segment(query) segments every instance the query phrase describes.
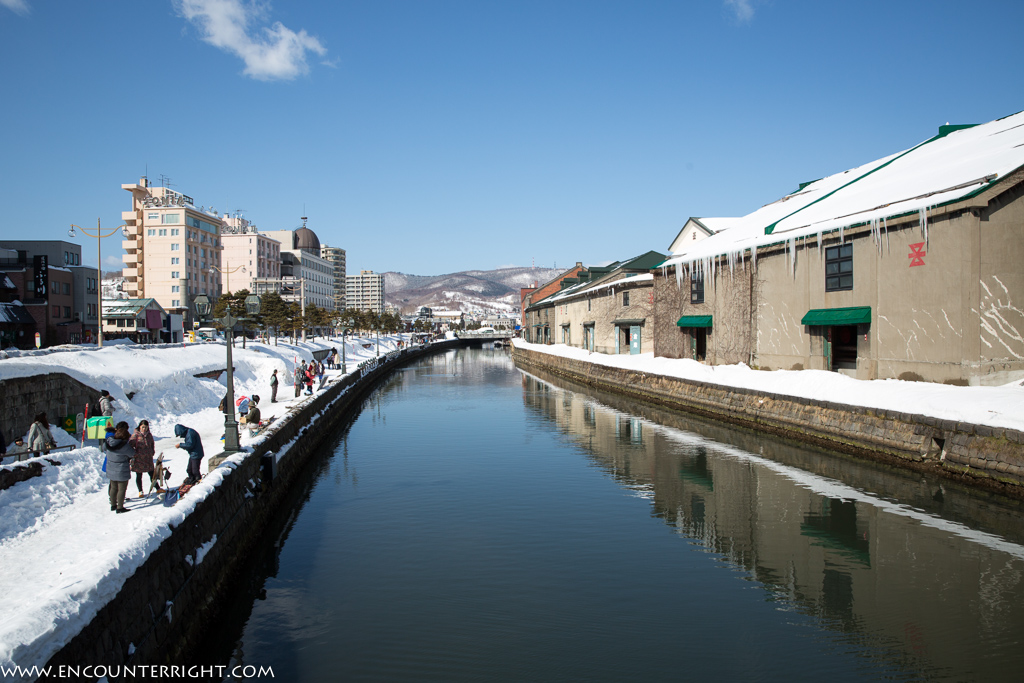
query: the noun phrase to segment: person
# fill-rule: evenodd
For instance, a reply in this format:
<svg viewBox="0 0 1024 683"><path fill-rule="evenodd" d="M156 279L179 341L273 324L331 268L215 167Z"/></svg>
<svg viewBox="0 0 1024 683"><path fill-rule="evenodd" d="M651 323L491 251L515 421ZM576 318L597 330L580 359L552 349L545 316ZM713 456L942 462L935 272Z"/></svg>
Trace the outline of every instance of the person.
<svg viewBox="0 0 1024 683"><path fill-rule="evenodd" d="M260 399L259 395L254 395L249 404L249 409L246 418L246 422L249 427L250 431L258 430L261 419L261 412L258 406Z"/></svg>
<svg viewBox="0 0 1024 683"><path fill-rule="evenodd" d="M248 411L250 400L248 396L242 395L237 397L235 402L236 408L241 417L245 415Z"/></svg>
<svg viewBox="0 0 1024 683"><path fill-rule="evenodd" d="M307 389L307 395L312 395L313 391L314 376L314 372L315 372L312 360L305 370L305 381Z"/></svg>
<svg viewBox="0 0 1024 683"><path fill-rule="evenodd" d="M305 371L304 362L301 364L296 366L294 373L294 380L295 398L299 397L301 392L301 388L305 381Z"/></svg>
<svg viewBox="0 0 1024 683"><path fill-rule="evenodd" d="M50 426L48 422L46 413L43 412L36 415L28 433L28 448L37 456L41 451L44 455L49 453L50 448L56 447L55 441L50 431Z"/></svg>
<svg viewBox="0 0 1024 683"><path fill-rule="evenodd" d="M108 434L105 440L106 452L106 470L109 481L108 492L112 512L123 513L130 511L123 506L130 477L130 462L135 450L130 443L130 436L128 423L123 421L116 424L113 434Z"/></svg>
<svg viewBox="0 0 1024 683"><path fill-rule="evenodd" d="M101 397L99 400L101 416L113 416L113 407L112 403L116 400L108 394L110 393L106 390L101 390Z"/></svg>
<svg viewBox="0 0 1024 683"><path fill-rule="evenodd" d="M149 474L151 489L153 484L154 472L155 443L147 420L142 420L132 435L129 440L134 452L130 465L130 471L136 473L136 483L138 491L138 497L143 497L142 476L144 472Z"/></svg>
<svg viewBox="0 0 1024 683"><path fill-rule="evenodd" d="M270 379L270 385L272 390L272 394L271 403L276 403L276 399L278 388L279 382L277 374L277 369L274 369L272 375Z"/></svg>
<svg viewBox="0 0 1024 683"><path fill-rule="evenodd" d="M184 440L176 446L188 452L189 456L189 461L187 469L188 476L184 482L191 485L196 483L201 479L200 468L201 461L204 456L203 448L199 434L193 429L177 423L174 428L174 435Z"/></svg>
<svg viewBox="0 0 1024 683"><path fill-rule="evenodd" d="M13 445L9 447L7 454L14 457L16 462L22 460L27 459L28 448L22 437L18 436L15 440Z"/></svg>

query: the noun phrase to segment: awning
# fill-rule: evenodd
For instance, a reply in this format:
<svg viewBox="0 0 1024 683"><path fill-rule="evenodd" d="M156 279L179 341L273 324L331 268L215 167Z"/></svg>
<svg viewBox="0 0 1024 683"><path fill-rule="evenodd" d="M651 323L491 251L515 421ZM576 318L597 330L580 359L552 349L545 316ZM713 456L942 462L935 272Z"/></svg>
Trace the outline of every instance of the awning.
<svg viewBox="0 0 1024 683"><path fill-rule="evenodd" d="M563 327L569 327L570 325L570 323L568 322L567 322L560 323L560 326Z"/></svg>
<svg viewBox="0 0 1024 683"><path fill-rule="evenodd" d="M643 326L645 323L645 319L617 319L613 321L613 325L618 326Z"/></svg>
<svg viewBox="0 0 1024 683"><path fill-rule="evenodd" d="M596 322L594 321L586 321L581 324L585 327L590 326L595 326Z"/></svg>
<svg viewBox="0 0 1024 683"><path fill-rule="evenodd" d="M871 324L871 310L869 306L859 307L836 308L830 309L810 309L801 320L802 325L819 326L852 325L857 324Z"/></svg>
<svg viewBox="0 0 1024 683"><path fill-rule="evenodd" d="M687 316L683 315L677 322L677 327L694 328L712 328L712 315L695 315Z"/></svg>

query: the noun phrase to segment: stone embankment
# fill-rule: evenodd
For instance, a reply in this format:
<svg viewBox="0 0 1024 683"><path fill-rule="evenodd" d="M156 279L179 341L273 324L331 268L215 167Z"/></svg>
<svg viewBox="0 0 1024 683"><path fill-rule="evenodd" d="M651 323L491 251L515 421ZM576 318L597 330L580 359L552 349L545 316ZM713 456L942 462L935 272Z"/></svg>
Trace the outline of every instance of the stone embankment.
<svg viewBox="0 0 1024 683"><path fill-rule="evenodd" d="M995 489L1018 498L1024 497L1024 432L939 419L923 415L819 401L725 386L606 366L515 347L512 354L515 364L527 370L537 368L582 384L705 417L811 443L828 449L957 478L984 488Z"/></svg>
<svg viewBox="0 0 1024 683"><path fill-rule="evenodd" d="M287 513L279 508L307 463L331 434L332 428L358 408L363 397L380 378L413 359L459 345L458 340L396 351L364 364L276 423L268 435L172 533L125 583L119 592L76 637L49 660L49 666L79 666L184 665L221 611L221 600L256 542L274 516Z"/></svg>

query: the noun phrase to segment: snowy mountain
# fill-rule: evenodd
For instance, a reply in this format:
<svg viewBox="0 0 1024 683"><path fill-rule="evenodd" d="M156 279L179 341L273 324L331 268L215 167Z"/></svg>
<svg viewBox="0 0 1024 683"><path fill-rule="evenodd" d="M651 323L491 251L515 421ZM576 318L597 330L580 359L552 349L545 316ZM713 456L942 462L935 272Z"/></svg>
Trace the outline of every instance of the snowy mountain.
<svg viewBox="0 0 1024 683"><path fill-rule="evenodd" d="M421 306L454 310L477 314L516 314L520 301L519 296L520 288L542 284L552 279L565 269L531 267L515 267L492 270L475 270L436 276L423 276L392 272L384 272L386 302L399 307L403 313L413 313Z"/></svg>

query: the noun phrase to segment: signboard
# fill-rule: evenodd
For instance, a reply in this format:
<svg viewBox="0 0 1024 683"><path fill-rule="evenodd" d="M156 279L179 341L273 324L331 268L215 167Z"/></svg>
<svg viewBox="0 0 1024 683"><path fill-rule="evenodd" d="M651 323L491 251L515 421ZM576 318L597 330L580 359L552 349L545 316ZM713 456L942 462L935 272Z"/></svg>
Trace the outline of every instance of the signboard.
<svg viewBox="0 0 1024 683"><path fill-rule="evenodd" d="M47 255L35 255L33 259L35 298L40 299L48 299L48 291L49 287L48 278L48 259Z"/></svg>
<svg viewBox="0 0 1024 683"><path fill-rule="evenodd" d="M39 332L35 332L35 345L38 350L41 346L41 337Z"/></svg>

